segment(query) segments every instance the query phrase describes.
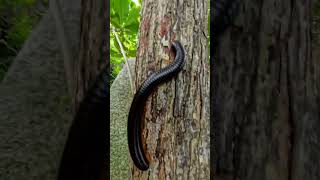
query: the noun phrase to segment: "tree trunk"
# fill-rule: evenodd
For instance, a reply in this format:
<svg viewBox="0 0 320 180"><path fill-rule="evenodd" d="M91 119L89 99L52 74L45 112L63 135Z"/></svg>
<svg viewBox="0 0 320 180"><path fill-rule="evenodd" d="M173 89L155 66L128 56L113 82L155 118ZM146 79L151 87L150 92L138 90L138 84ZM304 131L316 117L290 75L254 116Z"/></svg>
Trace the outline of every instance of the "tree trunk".
<svg viewBox="0 0 320 180"><path fill-rule="evenodd" d="M107 147L109 147L109 125L107 120L109 107L109 88L108 84L109 66L107 59L109 55L109 34L108 30L109 8L109 4L106 0L95 1L82 0L81 32L79 60L75 64L75 79L76 83L75 90L74 105L76 112L69 134L61 162L59 176L59 180L77 179L80 180L104 180L109 179L109 162L108 164L109 155Z"/></svg>
<svg viewBox="0 0 320 180"><path fill-rule="evenodd" d="M311 0L285 0L279 1L275 0L255 1L246 0L241 3L240 13L233 28L229 29L219 41L212 77L213 81L212 91L213 111L214 155L215 159L214 164L216 180L227 180L232 179L251 180L255 179L264 180L313 180L320 179L320 130L319 112L320 106L319 85L320 81L319 70L320 62L311 58Z"/></svg>
<svg viewBox="0 0 320 180"><path fill-rule="evenodd" d="M102 68L109 64L109 61L107 61L109 54L108 50L109 48L109 36L108 32L109 20L109 1L103 0L96 1L90 0L82 0L81 28L81 30L79 60L75 65L75 69L76 73L75 78L76 84L75 91L75 110L78 107L88 89L92 86Z"/></svg>
<svg viewBox="0 0 320 180"><path fill-rule="evenodd" d="M133 166L131 179L209 179L209 141L209 70L207 29L208 19L208 1L194 1L190 0L182 1L163 0L165 1L144 0L142 6L142 18L140 28L139 45L137 53L137 59L135 67L136 78L135 82L136 88L153 72L158 70L168 65L174 58L170 56L169 49L162 46L161 41L163 38L168 39L170 43L174 40L179 40L185 49L186 55L186 62L182 70L177 77L158 87L149 98L146 104L143 131L143 138L146 144L147 155L150 159L150 169L144 173Z"/></svg>

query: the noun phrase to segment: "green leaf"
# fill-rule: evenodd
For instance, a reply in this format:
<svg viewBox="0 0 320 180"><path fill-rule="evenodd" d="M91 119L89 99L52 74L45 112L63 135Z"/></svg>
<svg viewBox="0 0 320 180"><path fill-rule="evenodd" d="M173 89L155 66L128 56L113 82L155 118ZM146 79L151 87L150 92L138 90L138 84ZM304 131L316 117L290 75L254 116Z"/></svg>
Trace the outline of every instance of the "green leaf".
<svg viewBox="0 0 320 180"><path fill-rule="evenodd" d="M114 9L115 13L119 15L120 23L121 24L122 24L124 20L125 20L128 15L129 9L129 0L112 0L112 9Z"/></svg>
<svg viewBox="0 0 320 180"><path fill-rule="evenodd" d="M14 24L10 29L7 35L8 41L12 46L16 48L20 48L28 36L32 29L33 21L31 17L29 16L22 16L15 18L14 23Z"/></svg>
<svg viewBox="0 0 320 180"><path fill-rule="evenodd" d="M123 47L127 57L135 57L136 55L137 39L138 31L140 20L140 14L141 6L137 0L129 0L125 1L121 0L112 0L110 10L110 26L116 30L116 33ZM124 63L124 59L121 53L120 47L112 31L110 34L110 54L111 76L111 83L120 71Z"/></svg>
<svg viewBox="0 0 320 180"><path fill-rule="evenodd" d="M140 8L134 8L130 9L130 10L125 22L124 21L124 25L125 27L135 23L136 24L140 23L139 22L140 12Z"/></svg>

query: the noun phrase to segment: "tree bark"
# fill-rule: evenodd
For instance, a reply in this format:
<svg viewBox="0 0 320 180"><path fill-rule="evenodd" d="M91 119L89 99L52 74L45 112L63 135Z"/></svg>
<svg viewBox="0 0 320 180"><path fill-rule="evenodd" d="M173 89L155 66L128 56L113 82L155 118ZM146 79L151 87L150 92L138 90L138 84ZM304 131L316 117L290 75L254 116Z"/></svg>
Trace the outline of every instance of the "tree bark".
<svg viewBox="0 0 320 180"><path fill-rule="evenodd" d="M320 145L320 123L319 68L320 62L311 57L311 0L288 0L278 1L274 0L256 1L244 0L240 6L241 11L236 20L235 26L231 28L221 37L214 62L214 69L212 73L213 84L212 89L212 109L214 141L214 159L215 179L220 180L238 179L245 180L257 179L262 180L315 180L320 178Z"/></svg>
<svg viewBox="0 0 320 180"><path fill-rule="evenodd" d="M92 86L102 68L109 65L108 56L109 58L109 36L108 31L109 23L107 23L109 20L109 1L101 0L97 1L87 0L82 0L81 28L80 46L79 57L79 61L75 65L75 79L76 83L75 94L75 110L78 107L88 89Z"/></svg>
<svg viewBox="0 0 320 180"><path fill-rule="evenodd" d="M146 104L144 122L143 135L146 146L147 155L150 160L150 167L148 171L144 172L140 171L133 166L131 179L209 179L209 156L210 152L209 147L210 142L209 131L209 72L207 28L208 20L208 1L195 1L189 0L181 1L163 0L165 1L144 0L142 6L142 18L140 26L139 44L135 69L136 77L135 81L136 87L139 87L149 74L166 66L174 59L170 54L169 49L162 46L161 41L164 38L170 41L179 40L185 49L186 53L186 63L183 69L177 77L158 87L148 100Z"/></svg>
<svg viewBox="0 0 320 180"><path fill-rule="evenodd" d="M76 81L74 102L75 112L73 123L70 129L68 139L65 146L64 153L62 157L59 176L59 180L75 179L82 180L104 180L109 179L109 165L108 161L109 157L108 149L109 145L109 126L107 121L109 109L109 87L107 81L109 73L109 64L108 60L109 54L109 34L108 30L109 8L109 4L106 0L94 1L82 0L81 27L79 59L75 64L75 81Z"/></svg>

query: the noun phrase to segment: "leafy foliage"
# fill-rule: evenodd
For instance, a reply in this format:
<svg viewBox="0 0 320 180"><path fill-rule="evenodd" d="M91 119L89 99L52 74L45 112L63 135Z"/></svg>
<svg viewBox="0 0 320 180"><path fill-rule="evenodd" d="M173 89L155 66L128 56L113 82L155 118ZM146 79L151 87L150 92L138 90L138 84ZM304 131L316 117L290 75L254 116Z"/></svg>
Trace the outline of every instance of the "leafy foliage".
<svg viewBox="0 0 320 180"><path fill-rule="evenodd" d="M137 35L140 22L140 13L141 7L140 2L131 0L111 0L110 15L110 29L111 27L110 35L110 53L111 75L111 83L120 71L122 66L124 63L124 59L119 43L121 43L126 57L130 58L131 57L135 57L136 53L137 43ZM118 36L119 42L117 39Z"/></svg>
<svg viewBox="0 0 320 180"><path fill-rule="evenodd" d="M3 78L16 54L22 47L24 42L29 35L34 25L37 23L41 16L41 10L37 9L40 7L47 6L49 0L0 0L0 80Z"/></svg>

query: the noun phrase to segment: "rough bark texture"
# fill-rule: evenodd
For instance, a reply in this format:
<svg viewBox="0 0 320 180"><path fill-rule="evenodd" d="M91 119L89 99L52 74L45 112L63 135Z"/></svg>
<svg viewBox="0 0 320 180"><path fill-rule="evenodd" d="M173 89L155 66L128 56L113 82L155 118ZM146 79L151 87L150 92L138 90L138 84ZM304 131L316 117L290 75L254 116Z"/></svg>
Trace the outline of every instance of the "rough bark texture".
<svg viewBox="0 0 320 180"><path fill-rule="evenodd" d="M150 97L146 105L143 136L146 143L146 149L150 162L150 169L145 172L140 171L133 167L132 172L132 179L209 179L209 156L210 152L209 147L210 142L209 137L209 72L207 28L208 21L208 1L204 0L197 1L189 0L181 1L173 0L154 1L156 0L144 0L142 6L142 17L140 29L139 45L137 55L137 60L135 68L136 78L136 88L153 72L158 70L168 65L173 59L172 54L169 53L169 49L162 46L161 39L164 38L171 40L179 40L184 47L186 52L186 63L183 69L178 76L167 83L158 87Z"/></svg>
<svg viewBox="0 0 320 180"><path fill-rule="evenodd" d="M319 67L319 61L311 58L311 0L264 0L256 1L244 0L241 5L241 11L236 21L236 26L232 28L220 39L217 51L217 58L214 58L214 68L212 72L213 110L214 155L215 159L214 164L216 180L232 180L236 179L247 180L257 179L262 180L315 180L320 178L320 124Z"/></svg>
<svg viewBox="0 0 320 180"><path fill-rule="evenodd" d="M109 10L109 1L105 0L93 1L95 0L82 0L81 28L80 50L79 57L79 61L75 65L75 79L76 83L75 96L75 107L77 107L82 100L85 94L88 89L94 82L97 76L102 68L107 65L109 66L109 59L108 61L109 53L109 36L108 32L109 28Z"/></svg>

